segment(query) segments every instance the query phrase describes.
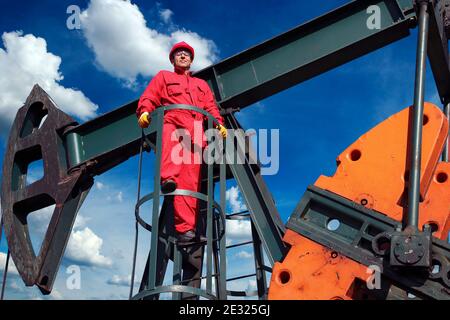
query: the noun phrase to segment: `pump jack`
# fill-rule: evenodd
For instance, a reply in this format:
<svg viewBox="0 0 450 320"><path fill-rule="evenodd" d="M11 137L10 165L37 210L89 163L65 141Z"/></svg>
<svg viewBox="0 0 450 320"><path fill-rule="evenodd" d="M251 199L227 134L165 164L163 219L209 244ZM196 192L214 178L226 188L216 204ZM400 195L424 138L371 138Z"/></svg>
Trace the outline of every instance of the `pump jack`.
<svg viewBox="0 0 450 320"><path fill-rule="evenodd" d="M228 129L242 129L234 114L252 104L382 47L409 36L411 28L418 28L415 88L413 105L387 119L358 139L339 156L337 170L332 177L321 176L306 191L286 225L282 221L258 166L247 161L205 167L201 194L194 195L203 201L204 221L200 228L208 237L207 245L195 245L187 249L179 249L174 242L170 225L170 203L166 197L159 215L159 189L139 199L136 209L136 222L152 232L152 248L136 299L157 299L162 292L172 292L175 299L196 299L201 296L212 299L221 299L246 293L229 291L226 287L225 219L249 219L251 223L257 284L258 299L407 299L410 293L418 299L450 299L450 247L446 240L450 229L450 172L448 140L450 94L450 72L447 41L450 36L450 0L360 0L354 1L194 74L207 81L214 93ZM136 125L136 100L83 124L79 124L56 107L51 99L37 84L17 114L11 129L3 165L2 214L9 250L20 275L27 286L37 285L44 294L50 294L77 213L94 182L94 178L147 149L154 149L158 158L163 108L157 108L151 126L143 131ZM33 251L27 224L27 214L56 203L39 255ZM235 179L244 197L248 212L228 215L224 213L224 183L225 179ZM424 100L425 61L428 57L444 111ZM39 159L44 162L44 178L26 186L27 165ZM382 16L380 28L367 28L367 7L377 5ZM139 206L153 199L153 215L151 225L140 217ZM162 286L168 259L174 260L174 285ZM368 286L369 270L380 273L380 282L377 288ZM215 202L213 196L216 182L221 186L221 202ZM207 276L202 278L202 264L206 246ZM266 285L265 271L273 272L268 289ZM188 108L201 112L192 106L175 105L168 108ZM155 181L157 187L159 164L156 160ZM335 229L328 226L333 219L340 225ZM206 279L206 289L200 289L201 279ZM188 195L182 189L172 194ZM263 248L269 265L264 265Z"/></svg>

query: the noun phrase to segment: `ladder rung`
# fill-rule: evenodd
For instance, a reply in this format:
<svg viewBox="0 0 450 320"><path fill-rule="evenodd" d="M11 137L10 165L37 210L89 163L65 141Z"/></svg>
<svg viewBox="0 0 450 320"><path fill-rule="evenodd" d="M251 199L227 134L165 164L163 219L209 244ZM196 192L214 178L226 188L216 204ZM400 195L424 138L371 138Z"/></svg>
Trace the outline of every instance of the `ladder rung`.
<svg viewBox="0 0 450 320"><path fill-rule="evenodd" d="M232 245L226 246L226 249L228 249L241 246L253 243L253 241L248 241L246 242L240 243Z"/></svg>
<svg viewBox="0 0 450 320"><path fill-rule="evenodd" d="M232 281L241 279L250 277L255 276L256 276L256 273L252 274L250 274L236 277L225 280L228 282L228 281Z"/></svg>
<svg viewBox="0 0 450 320"><path fill-rule="evenodd" d="M233 220L244 220L251 216L250 215L249 210L245 210L243 211L234 213L226 215L226 219Z"/></svg>
<svg viewBox="0 0 450 320"><path fill-rule="evenodd" d="M240 214L238 215L227 215L226 218L228 220L247 220L248 222L248 218L250 217L250 214Z"/></svg>
<svg viewBox="0 0 450 320"><path fill-rule="evenodd" d="M247 295L248 294L244 291L235 291L227 290L227 296L240 297L246 297Z"/></svg>
<svg viewBox="0 0 450 320"><path fill-rule="evenodd" d="M230 214L227 215L227 217L230 217L238 215L242 215L250 212L248 211L250 210L245 210L243 211Z"/></svg>

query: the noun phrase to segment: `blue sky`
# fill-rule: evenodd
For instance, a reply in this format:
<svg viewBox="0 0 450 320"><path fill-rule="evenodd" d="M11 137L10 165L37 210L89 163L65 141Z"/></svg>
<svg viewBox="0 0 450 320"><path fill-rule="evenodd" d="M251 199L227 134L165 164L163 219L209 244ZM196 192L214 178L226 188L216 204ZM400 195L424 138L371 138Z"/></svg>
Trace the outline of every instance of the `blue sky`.
<svg viewBox="0 0 450 320"><path fill-rule="evenodd" d="M9 101L20 101L16 104L0 105L0 161L3 161L5 142L13 116L37 80L47 84L49 93L61 108L82 122L114 109L138 97L158 67L169 67L164 51L172 41L185 37L197 44L198 57L193 66L194 70L219 61L275 36L347 2L338 0L317 2L305 1L252 1L135 1L122 3L123 21L115 11L119 0L104 1L101 6L97 0L45 1L36 2L15 1L2 4L0 15L0 32L4 37L0 45L0 69L4 81L8 76L8 92L14 92ZM282 218L286 222L308 185L314 183L320 174L332 175L335 168L335 158L357 138L381 121L411 104L413 100L416 31L412 30L412 36L262 101L236 114L245 129L280 129L280 169L277 175L265 177ZM96 178L96 183L79 213L79 218L55 285L54 299L126 299L128 291L126 280L131 270L131 257L134 227L133 212L137 186L137 157ZM35 288L25 288L20 278L13 274L8 283L7 297L20 299L43 298ZM67 266L80 265L82 272L82 289L69 291L65 285ZM85 15L80 30L69 30L66 25L68 5L78 5ZM252 263L243 249L229 254L230 271L238 260L251 271ZM148 248L149 236L141 231L138 267L138 279ZM430 69L427 69L427 100L440 105ZM229 211L243 205L241 196L229 185ZM247 238L248 225L235 225L231 241ZM243 281L233 286L243 290L254 286L254 282ZM126 37L132 22L137 24L131 37ZM19 71L11 61L24 63ZM45 222L44 212L41 219L36 219L37 226ZM42 57L40 65L33 64L37 56ZM0 247L4 257L6 248L3 240ZM8 49L4 35L9 35ZM40 50L38 55L31 50Z"/></svg>

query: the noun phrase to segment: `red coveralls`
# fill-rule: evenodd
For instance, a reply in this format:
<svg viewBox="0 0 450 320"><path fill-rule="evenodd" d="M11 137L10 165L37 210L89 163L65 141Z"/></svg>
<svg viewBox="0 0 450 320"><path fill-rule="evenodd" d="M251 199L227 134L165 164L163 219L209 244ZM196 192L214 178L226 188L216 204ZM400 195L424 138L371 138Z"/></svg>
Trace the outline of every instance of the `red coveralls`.
<svg viewBox="0 0 450 320"><path fill-rule="evenodd" d="M211 114L223 125L223 120L220 114L212 93L208 85L204 80L187 75L168 71L160 71L151 81L140 98L136 112L138 119L143 112L152 113L159 105L183 104L192 105L203 109ZM180 142L171 140L172 133L175 129L184 128L190 133L192 145L194 141L194 121L203 121L203 115L189 110L173 110L165 112L162 137L161 183L170 178L177 183L177 188L199 192L201 173L201 164L194 163L194 151L202 150L207 145L203 136L201 148L191 146L191 164L184 163L178 164L173 163L171 159L171 150ZM187 196L174 196L174 218L176 232L183 233L195 229L198 211L198 199Z"/></svg>

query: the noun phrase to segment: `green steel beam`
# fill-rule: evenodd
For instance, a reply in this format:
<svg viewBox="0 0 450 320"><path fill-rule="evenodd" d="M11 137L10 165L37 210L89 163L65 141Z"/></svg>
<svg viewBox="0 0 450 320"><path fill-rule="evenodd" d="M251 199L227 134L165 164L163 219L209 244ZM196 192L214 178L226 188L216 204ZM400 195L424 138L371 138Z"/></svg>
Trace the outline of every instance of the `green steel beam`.
<svg viewBox="0 0 450 320"><path fill-rule="evenodd" d="M375 50L409 35L409 30L415 19L415 14L411 0L398 0L370 1L358 0L347 4L247 50L220 62L213 66L200 71L195 75L206 80L214 90L215 96L223 108L245 107L354 59ZM371 14L366 11L370 5L376 5L380 10L380 29L369 29L367 22Z"/></svg>
<svg viewBox="0 0 450 320"><path fill-rule="evenodd" d="M73 168L78 166L85 165L91 168L94 174L100 174L117 165L125 161L139 152L140 140L142 136L141 128L137 124L137 119L135 113L137 106L137 101L126 104L119 108L76 127L66 133L65 145L69 163L68 167ZM148 129L144 130L147 135L156 131L156 123L152 122Z"/></svg>

